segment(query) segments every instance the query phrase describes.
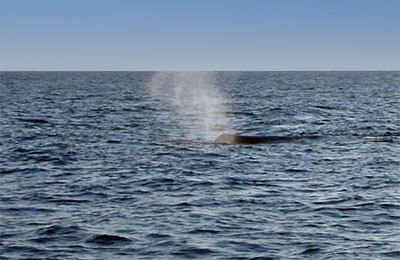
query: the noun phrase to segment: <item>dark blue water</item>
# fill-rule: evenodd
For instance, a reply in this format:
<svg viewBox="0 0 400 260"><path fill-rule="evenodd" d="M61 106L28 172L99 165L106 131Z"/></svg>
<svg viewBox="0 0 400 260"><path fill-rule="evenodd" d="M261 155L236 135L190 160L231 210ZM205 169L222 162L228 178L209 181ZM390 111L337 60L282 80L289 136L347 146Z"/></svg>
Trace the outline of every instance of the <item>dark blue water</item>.
<svg viewBox="0 0 400 260"><path fill-rule="evenodd" d="M228 119L233 130L240 134L293 136L316 135L322 138L253 145L214 145L208 136L196 136L200 120L180 107L173 92L175 73L131 72L0 72L0 259L400 259L400 72L242 72L182 73L187 89L204 79L200 85L216 88L221 96L217 100L226 111L216 111ZM155 78L164 85L155 92L149 90Z"/></svg>

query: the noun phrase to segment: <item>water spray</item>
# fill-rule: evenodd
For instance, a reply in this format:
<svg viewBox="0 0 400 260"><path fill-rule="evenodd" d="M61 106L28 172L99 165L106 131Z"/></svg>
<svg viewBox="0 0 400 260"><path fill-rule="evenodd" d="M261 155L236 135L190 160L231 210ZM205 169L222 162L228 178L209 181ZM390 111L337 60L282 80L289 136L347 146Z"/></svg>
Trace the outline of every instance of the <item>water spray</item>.
<svg viewBox="0 0 400 260"><path fill-rule="evenodd" d="M230 120L226 115L225 99L217 86L215 78L216 74L212 72L159 72L154 74L149 86L151 93L159 96L167 97L171 105L174 116L179 125L185 132L185 138L192 140L200 140L208 142L214 141L220 134L228 132L233 132L231 126Z"/></svg>

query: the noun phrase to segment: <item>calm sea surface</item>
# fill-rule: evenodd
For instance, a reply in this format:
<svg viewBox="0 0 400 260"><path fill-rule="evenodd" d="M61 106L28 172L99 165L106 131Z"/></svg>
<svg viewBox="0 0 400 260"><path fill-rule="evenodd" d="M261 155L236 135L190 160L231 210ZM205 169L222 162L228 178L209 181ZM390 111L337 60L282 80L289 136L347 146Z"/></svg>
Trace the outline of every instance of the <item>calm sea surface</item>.
<svg viewBox="0 0 400 260"><path fill-rule="evenodd" d="M0 72L0 259L400 259L400 72L232 72L176 73L144 72ZM211 142L224 131L259 136L267 135L290 136L315 135L321 138L252 145L219 145Z"/></svg>

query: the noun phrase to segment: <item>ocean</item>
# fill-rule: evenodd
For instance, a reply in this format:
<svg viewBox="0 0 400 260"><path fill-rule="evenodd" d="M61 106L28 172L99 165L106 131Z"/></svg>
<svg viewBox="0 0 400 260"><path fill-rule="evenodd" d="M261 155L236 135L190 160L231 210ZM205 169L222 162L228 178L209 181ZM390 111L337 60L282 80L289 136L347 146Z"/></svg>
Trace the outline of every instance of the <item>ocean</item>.
<svg viewBox="0 0 400 260"><path fill-rule="evenodd" d="M0 72L0 259L400 259L400 71L389 72ZM213 141L222 133L256 136L287 136L299 138L259 144L217 144ZM300 138L303 136L314 136L319 138Z"/></svg>

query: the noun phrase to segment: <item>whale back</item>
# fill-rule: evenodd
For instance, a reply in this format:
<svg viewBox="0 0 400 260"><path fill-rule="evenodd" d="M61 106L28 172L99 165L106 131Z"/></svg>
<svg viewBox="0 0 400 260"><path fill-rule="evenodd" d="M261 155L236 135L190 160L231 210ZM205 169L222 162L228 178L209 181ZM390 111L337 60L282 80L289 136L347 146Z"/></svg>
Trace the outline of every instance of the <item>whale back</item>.
<svg viewBox="0 0 400 260"><path fill-rule="evenodd" d="M214 142L214 143L221 144L257 144L261 143L278 142L282 142L296 140L301 138L305 138L312 139L317 138L317 136L247 136L241 135L225 134L221 134Z"/></svg>
<svg viewBox="0 0 400 260"><path fill-rule="evenodd" d="M223 144L235 144L236 136L231 134L221 134L214 142L214 143Z"/></svg>
<svg viewBox="0 0 400 260"><path fill-rule="evenodd" d="M275 137L264 137L248 136L244 136L229 134L221 134L214 142L214 143L223 144L255 144L262 143L270 141L275 141Z"/></svg>

